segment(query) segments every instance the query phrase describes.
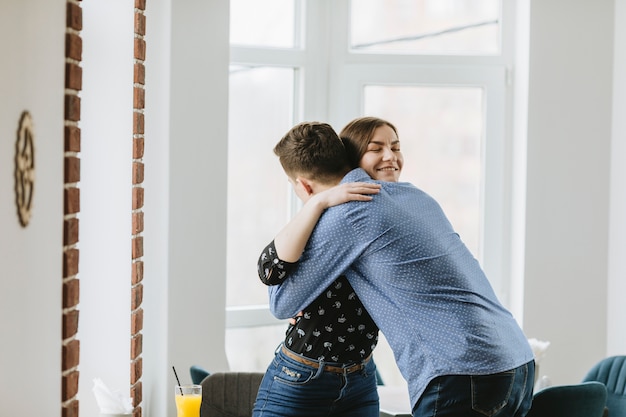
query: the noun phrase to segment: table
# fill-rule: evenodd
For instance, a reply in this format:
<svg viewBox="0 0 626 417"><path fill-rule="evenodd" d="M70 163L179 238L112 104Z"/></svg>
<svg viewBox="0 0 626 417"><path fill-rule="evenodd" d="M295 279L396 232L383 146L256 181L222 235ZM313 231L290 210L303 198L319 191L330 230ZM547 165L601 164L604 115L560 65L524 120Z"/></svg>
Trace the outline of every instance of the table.
<svg viewBox="0 0 626 417"><path fill-rule="evenodd" d="M380 417L411 417L411 407L408 392L406 387L399 387L379 385L378 387L378 391L380 399Z"/></svg>

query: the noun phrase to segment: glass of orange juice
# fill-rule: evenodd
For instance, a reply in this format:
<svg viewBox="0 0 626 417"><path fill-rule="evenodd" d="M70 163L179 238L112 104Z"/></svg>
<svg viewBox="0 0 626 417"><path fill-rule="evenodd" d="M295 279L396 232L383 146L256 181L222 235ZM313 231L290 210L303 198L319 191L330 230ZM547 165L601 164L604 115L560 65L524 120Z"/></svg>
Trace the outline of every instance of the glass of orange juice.
<svg viewBox="0 0 626 417"><path fill-rule="evenodd" d="M177 417L200 417L200 409L202 397L202 385L175 385L175 399L177 411Z"/></svg>

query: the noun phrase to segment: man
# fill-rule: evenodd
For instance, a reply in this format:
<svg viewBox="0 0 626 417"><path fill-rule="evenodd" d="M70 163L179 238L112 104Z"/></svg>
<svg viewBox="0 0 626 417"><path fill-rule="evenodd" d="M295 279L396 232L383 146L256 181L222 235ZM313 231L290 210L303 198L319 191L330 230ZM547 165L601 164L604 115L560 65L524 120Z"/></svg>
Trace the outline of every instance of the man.
<svg viewBox="0 0 626 417"><path fill-rule="evenodd" d="M258 390L252 416L259 417L379 417L379 403L375 364L370 358L378 340L378 329L345 277L339 275L334 282L330 285L290 323L284 339L267 368ZM299 212L278 234L263 251L258 262L259 277L265 285L279 285L290 271L302 252L310 234L321 214L328 207L352 200L368 201L372 198L366 194L378 192L380 186L370 183L345 184L313 195L309 193L300 196L305 203ZM331 127L327 125L302 129L303 137L316 136L322 149L317 154L314 162L322 167L316 178L324 183L327 172L331 172L330 180L351 170L344 160L335 158L336 152L345 153L342 142L337 139ZM283 258L277 258L277 247Z"/></svg>
<svg viewBox="0 0 626 417"><path fill-rule="evenodd" d="M352 201L326 209L319 219L297 264L281 284L270 287L270 309L277 318L293 317L309 304L339 275L345 275L368 311L389 342L401 372L408 383L414 416L524 416L530 406L534 376L533 354L525 336L512 316L499 302L479 264L455 232L437 202L409 183L381 182L381 190L369 201ZM296 125L281 140L274 149L298 196L306 198L340 183L373 181L361 168L339 173L325 169L333 158L341 161L349 156L340 150L329 156L325 140L340 140L328 125L314 122ZM320 127L331 138L319 138ZM279 258L283 254L277 246Z"/></svg>

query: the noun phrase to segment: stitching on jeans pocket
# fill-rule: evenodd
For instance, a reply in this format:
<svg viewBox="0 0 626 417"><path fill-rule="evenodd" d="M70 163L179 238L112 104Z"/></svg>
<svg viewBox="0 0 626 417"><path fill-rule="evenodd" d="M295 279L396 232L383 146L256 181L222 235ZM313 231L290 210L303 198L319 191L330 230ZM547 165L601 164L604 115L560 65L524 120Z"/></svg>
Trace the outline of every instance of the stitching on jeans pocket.
<svg viewBox="0 0 626 417"><path fill-rule="evenodd" d="M487 416L493 416L506 406L509 400L513 387L515 376L515 371L513 370L491 375L479 376L471 376L472 406L473 410Z"/></svg>
<svg viewBox="0 0 626 417"><path fill-rule="evenodd" d="M274 381L290 385L303 385L308 383L312 378L314 374L309 372L301 372L284 365L281 365L280 372L277 372L274 376Z"/></svg>
<svg viewBox="0 0 626 417"><path fill-rule="evenodd" d="M302 375L298 372L292 370L283 365L281 371L290 377L298 379Z"/></svg>

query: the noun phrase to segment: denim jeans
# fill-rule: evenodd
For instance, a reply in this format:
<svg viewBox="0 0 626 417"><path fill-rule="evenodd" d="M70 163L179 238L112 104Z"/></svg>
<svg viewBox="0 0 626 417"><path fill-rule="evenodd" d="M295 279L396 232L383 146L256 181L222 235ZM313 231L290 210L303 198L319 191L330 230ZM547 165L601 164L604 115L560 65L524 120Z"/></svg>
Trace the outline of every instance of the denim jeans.
<svg viewBox="0 0 626 417"><path fill-rule="evenodd" d="M437 377L431 381L413 411L413 417L471 417L524 417L530 408L532 399L534 380L534 360L526 364L511 370L496 374L480 376L454 375Z"/></svg>
<svg viewBox="0 0 626 417"><path fill-rule="evenodd" d="M373 360L369 360L363 369L347 374L334 373L303 364L288 357L279 348L274 359L267 369L259 388L253 411L253 417L318 417L322 416L335 417L379 417L379 401L375 371L376 367ZM338 366L334 362L324 364Z"/></svg>

